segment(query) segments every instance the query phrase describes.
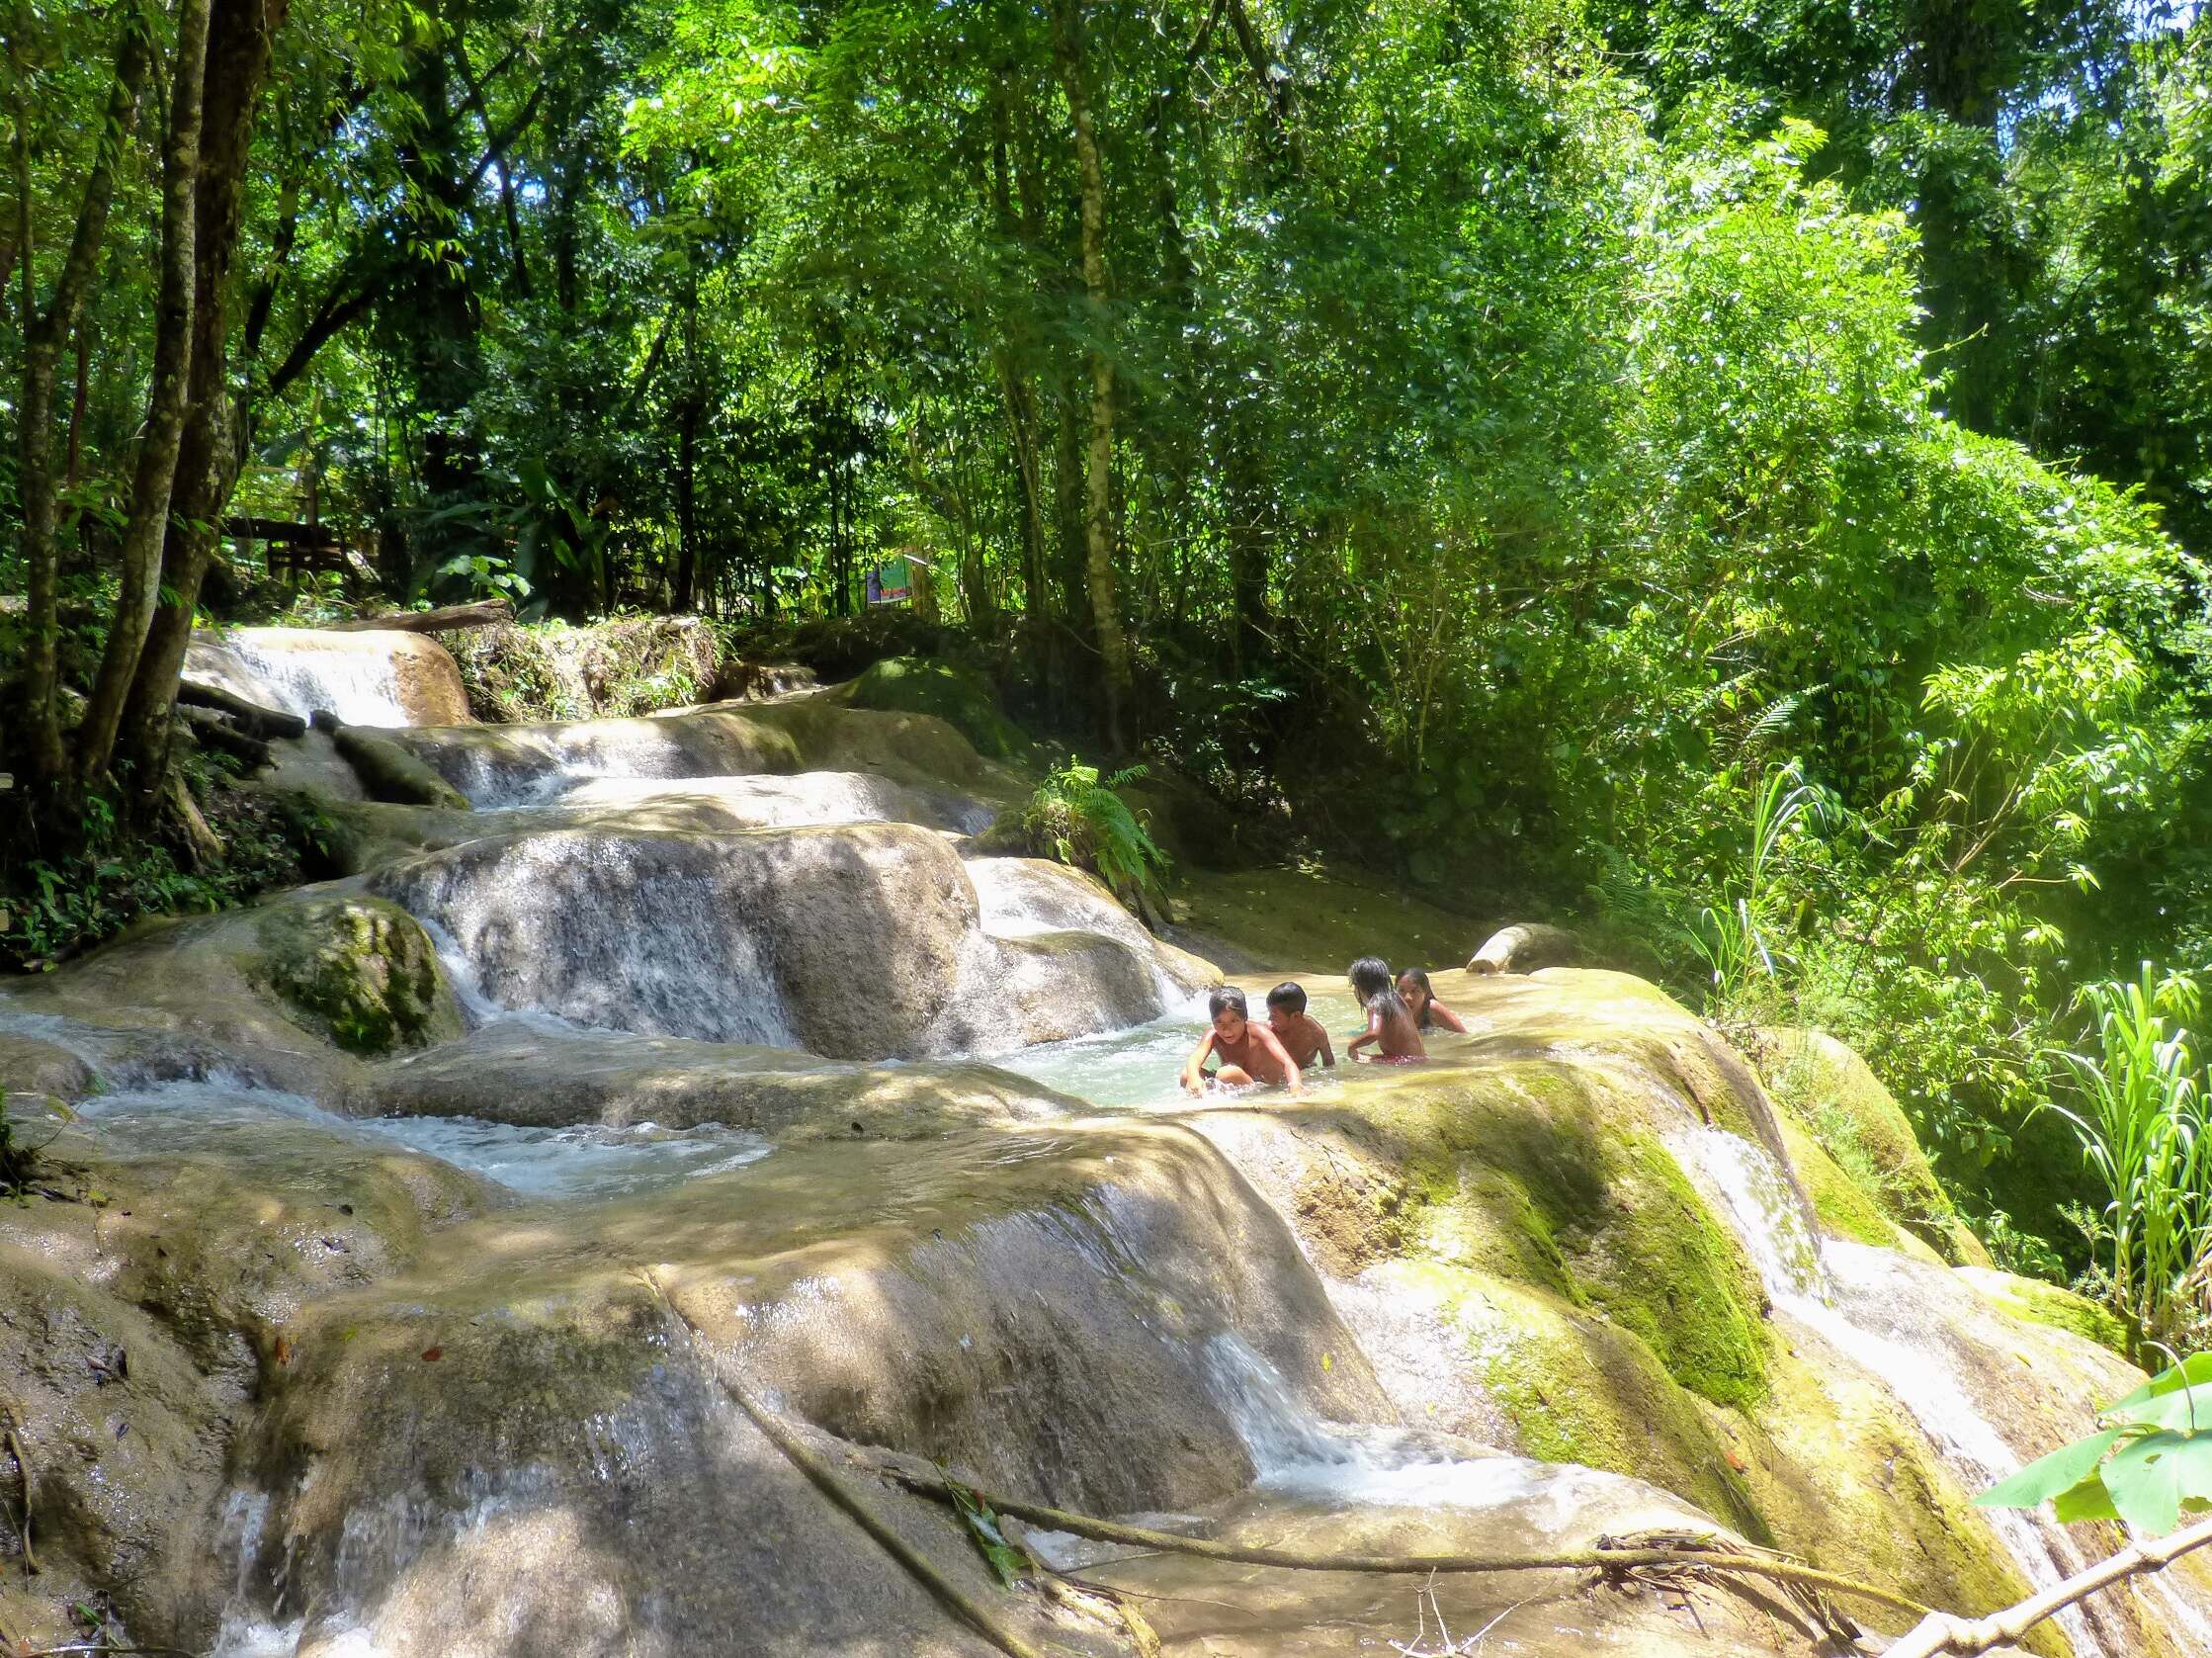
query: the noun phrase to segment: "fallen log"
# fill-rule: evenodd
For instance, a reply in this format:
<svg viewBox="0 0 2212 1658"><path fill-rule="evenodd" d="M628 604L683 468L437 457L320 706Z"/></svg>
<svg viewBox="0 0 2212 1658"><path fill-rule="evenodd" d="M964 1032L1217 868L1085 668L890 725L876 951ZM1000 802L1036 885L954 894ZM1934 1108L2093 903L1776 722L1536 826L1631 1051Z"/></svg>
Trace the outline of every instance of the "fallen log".
<svg viewBox="0 0 2212 1658"><path fill-rule="evenodd" d="M1577 937L1566 929L1542 923L1513 923L1495 931L1467 963L1466 971L1478 975L1529 972L1546 965L1565 965L1579 959L1582 951Z"/></svg>
<svg viewBox="0 0 2212 1658"><path fill-rule="evenodd" d="M259 705L212 684L187 680L181 683L177 695L178 704L216 710L229 716L248 735L262 739L301 737L307 729L307 722L299 716Z"/></svg>
<svg viewBox="0 0 2212 1658"><path fill-rule="evenodd" d="M274 764L274 754L270 743L231 725L223 714L215 710L198 707L185 707L178 710L197 742L221 749L244 761L249 770Z"/></svg>
<svg viewBox="0 0 2212 1658"><path fill-rule="evenodd" d="M401 631L425 634L495 625L512 621L514 612L511 602L502 597L468 604L424 611L393 612L329 624L323 631Z"/></svg>
<svg viewBox="0 0 2212 1658"><path fill-rule="evenodd" d="M348 761L372 799L390 803L435 806L459 811L470 811L470 803L432 768L392 740L347 724L328 710L317 710L311 724L330 735L339 753Z"/></svg>

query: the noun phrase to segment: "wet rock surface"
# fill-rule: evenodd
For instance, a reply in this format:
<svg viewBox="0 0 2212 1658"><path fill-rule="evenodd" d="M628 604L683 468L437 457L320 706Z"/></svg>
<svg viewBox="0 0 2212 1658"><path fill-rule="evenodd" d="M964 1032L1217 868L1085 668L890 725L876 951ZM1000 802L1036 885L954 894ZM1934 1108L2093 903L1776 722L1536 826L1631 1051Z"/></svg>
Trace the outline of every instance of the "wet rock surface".
<svg viewBox="0 0 2212 1658"><path fill-rule="evenodd" d="M1010 1628L1065 1654L1133 1651L1128 1627L997 1583L953 1515L877 1477L884 1452L937 1461L1003 1493L1269 1545L1526 1553L1658 1527L1750 1539L1963 1613L1986 1613L2120 1544L2115 1532L1971 1509L1975 1490L2071 1438L2138 1378L2072 1304L1942 1260L1822 1148L1829 1123L1648 984L1597 971L1435 980L1473 1033L1432 1037L1430 1066L1339 1068L1303 1095L1180 1097L1172 1080L1213 966L1156 942L1089 877L1026 859L962 858L962 833L1028 788L940 720L818 696L571 725L401 728L392 737L472 799L472 813L345 804L309 754L279 774L343 820L361 876L228 915L159 924L0 999L0 1056L14 1096L39 1100L56 1195L0 1206L0 1400L22 1433L43 1577L0 1588L5 1633L57 1644L81 1602L138 1640L233 1658L581 1654L967 1654L990 1651L814 1488L743 1407L775 1413L891 1528ZM1684 1595L1528 1573L1438 1582L1247 1568L1030 1536L1041 1557L1131 1593L1170 1653L1351 1653L1451 1637L1499 1653L1834 1653L1786 1598L1710 1581ZM1455 919L1341 881L1217 878L1203 920L1274 978L1384 934L1435 962ZM2039 1630L2034 1651L2110 1658L2212 1651L2212 1577L2189 1563ZM0 1482L0 1559L21 1552L20 1511ZM1332 980L1306 977L1332 1029L1346 1014ZM1857 1074L1824 1048L1829 1093Z"/></svg>

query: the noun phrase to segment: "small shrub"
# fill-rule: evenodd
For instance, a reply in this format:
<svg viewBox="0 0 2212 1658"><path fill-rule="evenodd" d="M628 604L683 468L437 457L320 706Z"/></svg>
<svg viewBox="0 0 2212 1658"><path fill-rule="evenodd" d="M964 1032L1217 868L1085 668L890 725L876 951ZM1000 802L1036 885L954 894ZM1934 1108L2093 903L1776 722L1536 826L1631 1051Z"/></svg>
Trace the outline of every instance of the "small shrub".
<svg viewBox="0 0 2212 1658"><path fill-rule="evenodd" d="M1093 870L1116 891L1147 896L1155 894L1169 861L1117 790L1145 776L1144 766L1134 766L1102 778L1098 768L1071 760L1054 769L1032 797L1022 817L1023 834L1032 847L1066 864Z"/></svg>

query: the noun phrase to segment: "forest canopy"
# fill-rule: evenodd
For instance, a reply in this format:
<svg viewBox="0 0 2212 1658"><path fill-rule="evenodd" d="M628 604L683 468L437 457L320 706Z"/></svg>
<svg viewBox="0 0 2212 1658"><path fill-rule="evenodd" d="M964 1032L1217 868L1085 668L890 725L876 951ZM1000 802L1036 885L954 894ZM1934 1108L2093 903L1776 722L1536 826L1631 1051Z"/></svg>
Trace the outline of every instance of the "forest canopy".
<svg viewBox="0 0 2212 1658"><path fill-rule="evenodd" d="M1561 916L1726 1017L1828 1025L1870 1053L2001 1257L2028 1267L2086 1259L2054 1207L2072 1151L2027 1112L2057 1085L2079 983L2206 961L2206 553L2212 550L2212 26L2186 5L1435 0L878 0L878 4L538 0L286 8L283 0L14 0L5 13L8 145L0 265L9 282L0 583L17 797L54 802L17 855L55 870L87 814L144 826L170 764L176 674L193 623L506 594L528 618L693 611L745 638L862 609L867 568L895 556L917 570L912 621L991 674L1024 717L1095 753L1149 753L1299 843L1382 867L1475 915ZM274 579L252 522L326 527L372 574Z"/></svg>

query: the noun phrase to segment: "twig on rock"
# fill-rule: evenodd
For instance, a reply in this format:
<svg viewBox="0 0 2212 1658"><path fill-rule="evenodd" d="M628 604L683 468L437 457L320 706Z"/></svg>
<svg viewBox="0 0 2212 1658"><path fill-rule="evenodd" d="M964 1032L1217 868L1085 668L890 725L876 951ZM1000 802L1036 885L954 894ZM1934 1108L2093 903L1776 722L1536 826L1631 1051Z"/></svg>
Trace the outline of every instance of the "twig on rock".
<svg viewBox="0 0 2212 1658"><path fill-rule="evenodd" d="M1047 1658L1041 1649L1005 1626L892 1528L772 1412L762 1405L725 1368L718 1367L718 1380L763 1435L835 1506L842 1511L941 1604L1011 1658ZM697 1327L672 1300L651 1270L641 1268L638 1273L665 1310L697 1335Z"/></svg>
<svg viewBox="0 0 2212 1658"><path fill-rule="evenodd" d="M2182 1555L2212 1544L2212 1518L2160 1538L2140 1542L1986 1619L1966 1619L1934 1612L1888 1649L1882 1658L1939 1658L1943 1653L1972 1658L2020 1639L2030 1628L2096 1592L2131 1577L2161 1569Z"/></svg>
<svg viewBox="0 0 2212 1658"><path fill-rule="evenodd" d="M12 1403L0 1403L0 1412L4 1412L7 1424L4 1436L4 1443L16 1462L22 1493L21 1525L20 1529L27 1575L40 1575L42 1571L34 1552L32 1502L33 1469L18 1430L19 1417Z"/></svg>

